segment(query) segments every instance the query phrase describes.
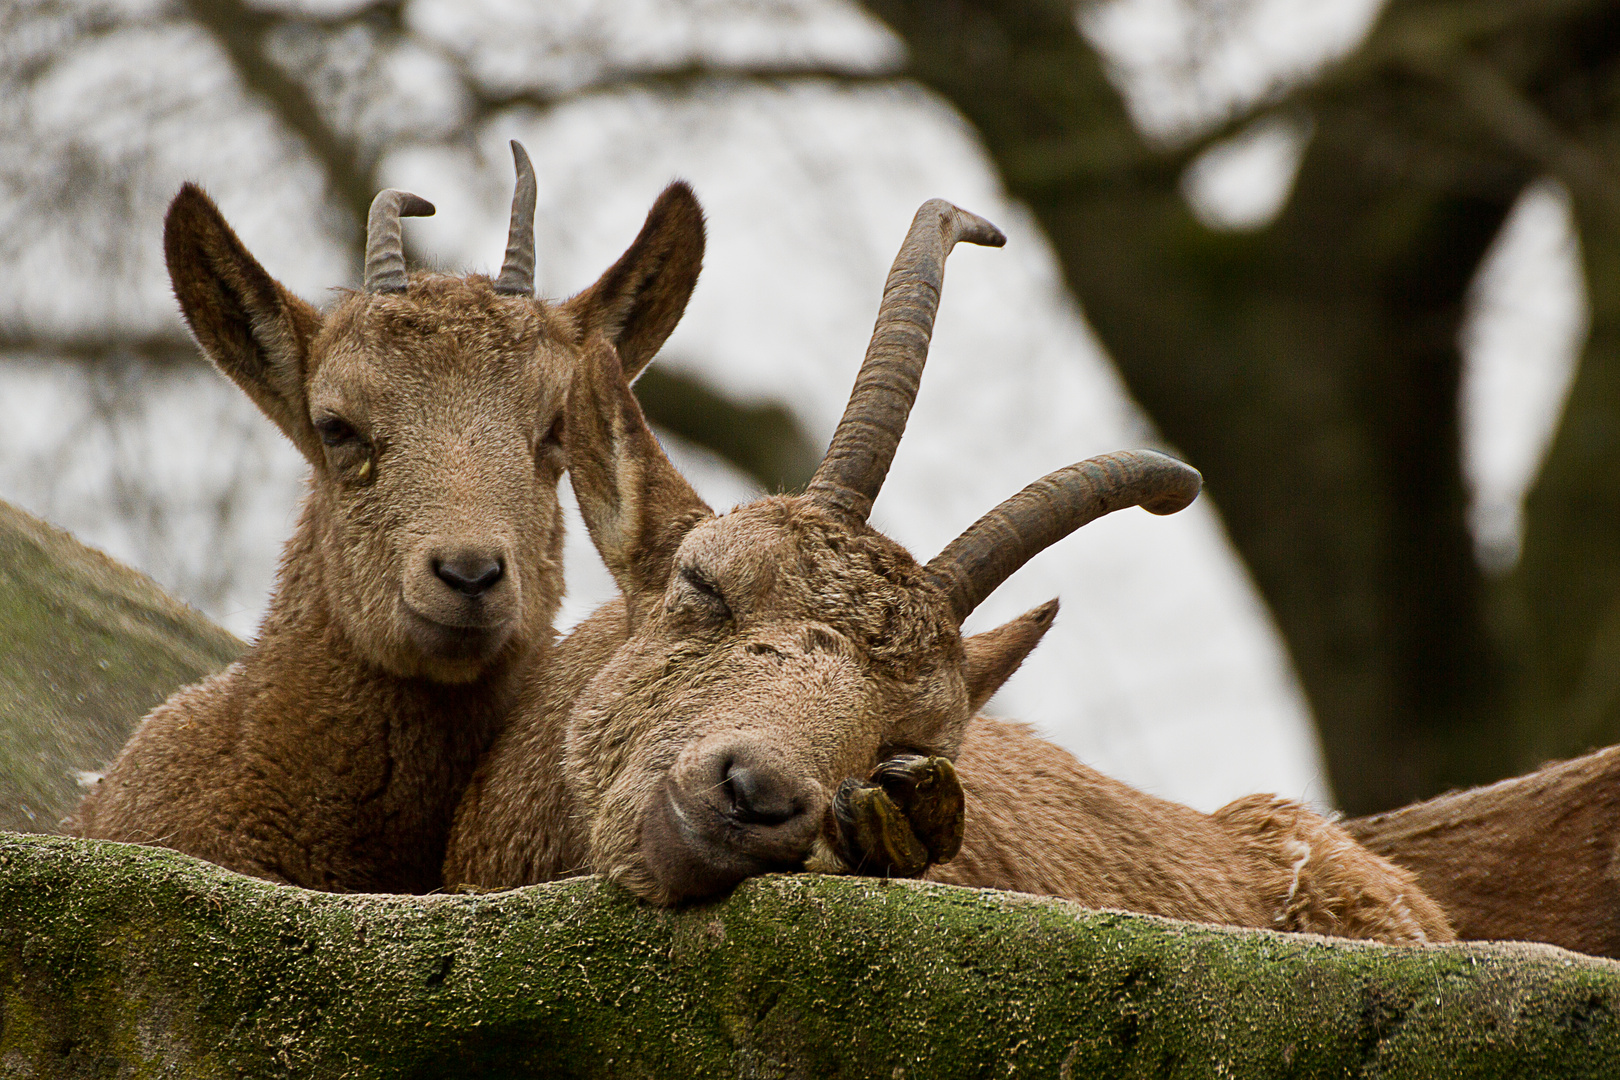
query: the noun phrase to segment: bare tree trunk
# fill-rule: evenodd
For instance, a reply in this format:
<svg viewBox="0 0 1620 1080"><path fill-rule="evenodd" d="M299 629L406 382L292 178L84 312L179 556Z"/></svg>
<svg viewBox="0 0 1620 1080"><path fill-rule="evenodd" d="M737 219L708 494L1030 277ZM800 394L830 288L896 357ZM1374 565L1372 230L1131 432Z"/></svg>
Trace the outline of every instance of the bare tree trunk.
<svg viewBox="0 0 1620 1080"><path fill-rule="evenodd" d="M1590 300L1591 329L1565 414L1526 508L1526 533L1521 561L1504 585L1501 619L1521 644L1515 738L1529 764L1568 756L1588 748L1620 741L1620 215L1577 194L1576 205Z"/></svg>
<svg viewBox="0 0 1620 1080"><path fill-rule="evenodd" d="M1620 381L1611 375L1614 229L1620 174L1610 161L1613 61L1620 52L1620 15L1600 4L1498 6L1396 0L1362 49L1286 104L1309 114L1315 131L1290 201L1277 221L1252 234L1215 233L1192 217L1177 187L1194 150L1149 146L1134 130L1100 62L1077 31L1073 4L1056 0L868 0L910 46L910 72L953 102L980 131L1013 194L1028 202L1056 246L1069 281L1134 393L1167 435L1202 471L1287 640L1317 716L1340 804L1355 813L1385 808L1456 785L1495 779L1620 735L1620 513L1620 435ZM1488 581L1472 559L1458 437L1459 332L1468 285L1522 185L1548 171L1575 190L1594 301L1594 330L1566 421L1530 510L1524 564L1508 581Z"/></svg>

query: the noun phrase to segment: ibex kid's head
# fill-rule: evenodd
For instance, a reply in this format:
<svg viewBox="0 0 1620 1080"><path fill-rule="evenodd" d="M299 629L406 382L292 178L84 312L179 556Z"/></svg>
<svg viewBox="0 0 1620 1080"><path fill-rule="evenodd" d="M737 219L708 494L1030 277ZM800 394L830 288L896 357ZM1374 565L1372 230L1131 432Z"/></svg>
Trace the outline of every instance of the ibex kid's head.
<svg viewBox="0 0 1620 1080"><path fill-rule="evenodd" d="M999 247L1004 237L984 220L936 199L922 206L889 275L873 338L843 419L816 476L802 496L763 498L717 518L671 466L648 430L611 349L602 346L580 366L564 424L572 480L593 538L625 596L629 636L572 708L567 735L568 779L589 823L592 866L659 904L720 893L752 873L803 866L840 781L900 753L954 757L968 721L1039 641L1056 613L1053 601L995 630L963 640L959 625L980 602L1029 558L1091 519L1131 504L1166 514L1187 506L1201 486L1195 470L1149 450L1098 457L1048 475L985 516L925 567L866 521L902 433L926 356L947 253L958 240Z"/></svg>
<svg viewBox="0 0 1620 1080"><path fill-rule="evenodd" d="M313 468L301 529L285 555L281 589L313 589L365 661L396 675L457 682L473 679L512 647L548 633L562 589L557 481L564 466L558 435L564 398L585 349L610 342L631 376L647 363L675 326L694 287L705 245L701 211L689 188L677 182L660 196L635 242L595 284L571 300L553 304L534 297L534 174L523 148L512 143L518 176L505 263L497 278L405 272L400 217L432 215L432 205L403 191L383 190L369 209L363 291L347 294L324 316L272 278L252 257L202 190L188 183L171 204L164 229L168 269L184 316L205 352L293 442Z"/></svg>

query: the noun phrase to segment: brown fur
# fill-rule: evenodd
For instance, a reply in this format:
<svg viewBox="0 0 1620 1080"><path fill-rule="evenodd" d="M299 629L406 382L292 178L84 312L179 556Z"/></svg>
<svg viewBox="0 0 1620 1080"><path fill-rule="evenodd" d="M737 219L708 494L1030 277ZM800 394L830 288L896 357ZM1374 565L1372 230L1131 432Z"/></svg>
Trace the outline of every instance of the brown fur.
<svg viewBox="0 0 1620 1080"><path fill-rule="evenodd" d="M1245 797L1209 816L1134 789L1089 768L1020 724L978 717L956 762L968 799L964 847L954 861L930 870L930 878L951 883L1061 896L1093 907L1118 908L1186 919L1406 943L1450 940L1445 916L1404 873L1360 848L1341 829L1296 803L1264 795Z"/></svg>
<svg viewBox="0 0 1620 1080"><path fill-rule="evenodd" d="M594 450L570 453L571 477L592 536L625 593L624 605L603 610L560 648L554 685L527 698L482 763L458 813L445 870L447 882L509 887L588 869L606 874L657 904L712 895L751 873L805 865L837 784L900 752L956 758L967 793L967 832L957 860L934 872L941 881L1063 895L1086 903L1202 920L1412 942L1450 939L1445 917L1404 872L1358 846L1338 828L1300 805L1265 796L1242 800L1211 816L1155 798L1099 775L1019 726L972 715L1036 644L1056 613L1050 603L964 645L948 598L905 550L863 522L802 497L768 497L716 518L659 452L609 350L579 369L564 429Z"/></svg>
<svg viewBox="0 0 1620 1080"><path fill-rule="evenodd" d="M1391 812L1345 822L1343 827L1365 846L1414 872L1421 886L1445 907L1460 937L1467 939L1509 939L1541 941L1600 956L1620 957L1620 747L1612 747L1571 760L1550 764L1531 774L1479 788L1454 792Z"/></svg>
<svg viewBox="0 0 1620 1080"><path fill-rule="evenodd" d="M437 887L450 818L466 781L522 685L545 670L562 586L557 482L564 463L558 434L564 400L583 351L608 340L640 370L673 328L695 283L703 248L701 210L684 184L664 192L631 250L587 293L561 304L497 294L488 278L415 273L403 293L347 293L325 317L269 278L200 190L187 184L171 206L164 233L169 269L184 315L205 352L292 440L312 465L310 488L256 646L226 672L179 692L148 717L67 826L85 836L166 845L247 873L318 889L422 891ZM445 566L499 569L493 584L469 592L446 577Z"/></svg>
<svg viewBox="0 0 1620 1080"><path fill-rule="evenodd" d="M591 872L589 823L579 814L567 782L566 720L573 701L625 640L626 614L622 599L603 606L556 645L546 679L532 680L521 688L512 715L526 718L519 724L509 723L479 766L457 809L443 874L446 884L507 885L541 882Z"/></svg>

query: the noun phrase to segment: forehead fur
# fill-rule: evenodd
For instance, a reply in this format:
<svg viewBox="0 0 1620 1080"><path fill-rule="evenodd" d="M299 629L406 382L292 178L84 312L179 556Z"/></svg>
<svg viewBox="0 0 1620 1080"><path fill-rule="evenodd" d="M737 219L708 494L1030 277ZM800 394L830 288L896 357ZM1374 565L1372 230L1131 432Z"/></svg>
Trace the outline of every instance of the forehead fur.
<svg viewBox="0 0 1620 1080"><path fill-rule="evenodd" d="M746 505L713 522L712 536L701 538L684 555L715 564L713 571L754 595L752 615L762 618L802 619L826 623L855 642L871 662L906 680L920 677L939 664L962 659L961 637L945 598L906 549L865 522L834 513L803 496L771 497Z"/></svg>
<svg viewBox="0 0 1620 1080"><path fill-rule="evenodd" d="M564 312L539 300L497 294L490 279L479 274L461 277L419 271L411 276L406 293L349 293L327 319L315 353L322 354L340 341L359 340L404 352L432 352L431 343L448 336L484 355L524 355L532 353L544 339L561 340L571 337L575 329Z"/></svg>

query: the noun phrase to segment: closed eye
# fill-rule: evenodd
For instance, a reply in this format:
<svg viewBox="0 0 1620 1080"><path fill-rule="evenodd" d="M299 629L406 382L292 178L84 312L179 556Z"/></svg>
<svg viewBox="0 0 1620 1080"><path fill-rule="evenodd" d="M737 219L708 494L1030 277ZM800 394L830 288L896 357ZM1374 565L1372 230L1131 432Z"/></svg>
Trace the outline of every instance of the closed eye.
<svg viewBox="0 0 1620 1080"><path fill-rule="evenodd" d="M718 586L695 567L688 566L681 569L680 574L683 582L715 609L720 617L729 619L733 616L731 610Z"/></svg>

